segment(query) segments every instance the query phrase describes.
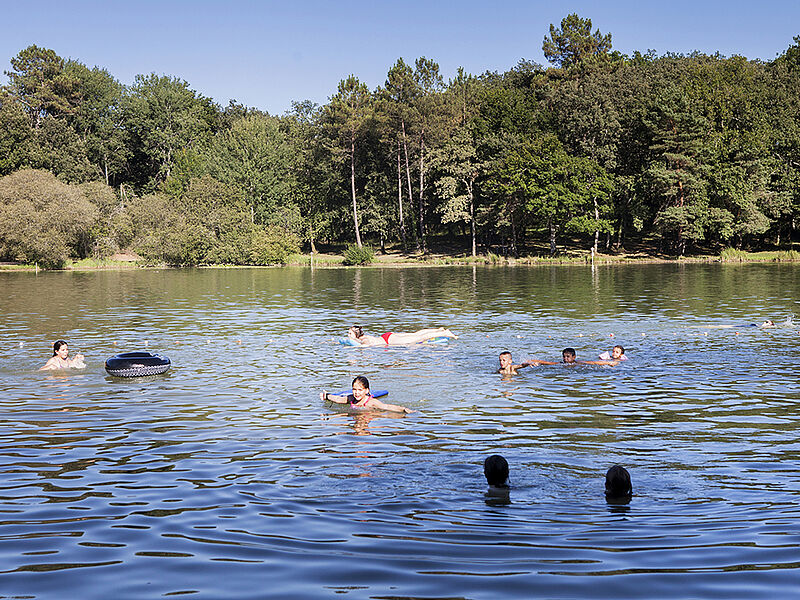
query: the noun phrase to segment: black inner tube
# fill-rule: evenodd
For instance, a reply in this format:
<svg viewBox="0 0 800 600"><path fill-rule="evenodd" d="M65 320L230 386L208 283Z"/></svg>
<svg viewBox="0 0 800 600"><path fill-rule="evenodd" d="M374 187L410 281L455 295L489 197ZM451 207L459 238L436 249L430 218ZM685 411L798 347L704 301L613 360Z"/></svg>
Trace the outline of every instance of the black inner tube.
<svg viewBox="0 0 800 600"><path fill-rule="evenodd" d="M118 354L106 360L105 364L105 368L108 373L113 376L124 377L140 377L160 374L166 372L170 367L171 363L169 358L147 352L129 352Z"/></svg>

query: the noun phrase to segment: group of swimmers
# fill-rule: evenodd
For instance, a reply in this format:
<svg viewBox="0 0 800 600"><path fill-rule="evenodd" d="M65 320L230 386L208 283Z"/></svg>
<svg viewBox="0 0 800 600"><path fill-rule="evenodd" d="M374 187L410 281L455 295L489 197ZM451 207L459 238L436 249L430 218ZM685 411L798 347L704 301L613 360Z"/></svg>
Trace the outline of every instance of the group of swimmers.
<svg viewBox="0 0 800 600"><path fill-rule="evenodd" d="M488 486L487 496L507 500L509 496L509 466L507 460L502 455L491 455L484 460L484 473ZM632 486L629 472L623 467L619 465L614 465L608 469L605 479L605 496L608 503L621 504L629 502L632 496Z"/></svg>
<svg viewBox="0 0 800 600"><path fill-rule="evenodd" d="M512 375L517 373L518 369L531 366L564 364L567 365L602 365L615 366L623 361L628 360L623 346L619 345L615 345L610 351L605 351L598 356L602 360L577 361L577 354L574 348L569 347L562 350L562 362L558 362L535 359L529 359L519 364L514 364L511 352L507 351L500 353L499 358L499 367L497 372L506 375Z"/></svg>

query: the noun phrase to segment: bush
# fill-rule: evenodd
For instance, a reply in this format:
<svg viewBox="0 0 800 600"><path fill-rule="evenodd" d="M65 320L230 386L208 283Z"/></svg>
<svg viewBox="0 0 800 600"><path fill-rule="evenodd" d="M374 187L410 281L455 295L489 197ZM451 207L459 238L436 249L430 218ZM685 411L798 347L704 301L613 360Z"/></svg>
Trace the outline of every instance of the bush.
<svg viewBox="0 0 800 600"><path fill-rule="evenodd" d="M257 265L286 264L292 254L299 253L300 249L299 241L295 235L276 226L254 227L251 235L250 252L250 264Z"/></svg>
<svg viewBox="0 0 800 600"><path fill-rule="evenodd" d="M367 265L374 261L374 250L369 246L360 247L355 244L350 244L343 253L344 259L343 265Z"/></svg>
<svg viewBox="0 0 800 600"><path fill-rule="evenodd" d="M748 256L747 252L730 247L721 250L720 257L721 262L742 262L747 260Z"/></svg>
<svg viewBox="0 0 800 600"><path fill-rule="evenodd" d="M98 209L87 199L78 187L66 184L56 179L50 172L35 170L22 170L0 179L0 257L31 264L36 263L45 268L62 268L70 257L83 258L91 252L93 245L93 233L99 217Z"/></svg>
<svg viewBox="0 0 800 600"><path fill-rule="evenodd" d="M778 261L800 261L800 252L793 250L784 251L779 253L775 260Z"/></svg>

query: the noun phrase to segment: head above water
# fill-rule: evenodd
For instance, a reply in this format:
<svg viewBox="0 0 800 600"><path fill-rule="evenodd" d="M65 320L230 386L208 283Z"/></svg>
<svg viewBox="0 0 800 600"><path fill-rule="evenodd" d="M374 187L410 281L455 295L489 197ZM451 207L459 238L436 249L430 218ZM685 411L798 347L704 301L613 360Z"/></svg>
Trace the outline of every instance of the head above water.
<svg viewBox="0 0 800 600"><path fill-rule="evenodd" d="M624 347L620 345L615 345L612 349L612 358L617 359L624 355L625 351Z"/></svg>
<svg viewBox="0 0 800 600"><path fill-rule="evenodd" d="M507 351L502 351L499 356L499 360L501 368L505 368L509 367L512 363L512 356L511 352Z"/></svg>
<svg viewBox="0 0 800 600"><path fill-rule="evenodd" d="M767 320L762 323L761 327L775 327L775 325L773 321L771 320Z"/></svg>
<svg viewBox="0 0 800 600"><path fill-rule="evenodd" d="M53 356L56 356L59 352L59 350L63 347L67 347L67 342L66 342L62 340L59 340L53 343Z"/></svg>
<svg viewBox="0 0 800 600"><path fill-rule="evenodd" d="M357 376L352 380L352 385L354 386L358 383L362 387L367 390L369 390L369 383L368 379L364 376Z"/></svg>
<svg viewBox="0 0 800 600"><path fill-rule="evenodd" d="M349 328L348 333L348 337L355 337L356 339L360 338L364 335L362 326L355 324Z"/></svg>
<svg viewBox="0 0 800 600"><path fill-rule="evenodd" d="M576 361L576 352L574 348L569 347L562 350L562 361L565 363L572 363Z"/></svg>
<svg viewBox="0 0 800 600"><path fill-rule="evenodd" d="M507 460L503 457L499 455L491 455L484 460L484 472L488 485L496 487L507 487L507 482L509 474L509 466Z"/></svg>
<svg viewBox="0 0 800 600"><path fill-rule="evenodd" d="M614 465L607 471L605 483L605 494L607 498L629 498L632 494L632 488L630 475L626 469L619 465Z"/></svg>

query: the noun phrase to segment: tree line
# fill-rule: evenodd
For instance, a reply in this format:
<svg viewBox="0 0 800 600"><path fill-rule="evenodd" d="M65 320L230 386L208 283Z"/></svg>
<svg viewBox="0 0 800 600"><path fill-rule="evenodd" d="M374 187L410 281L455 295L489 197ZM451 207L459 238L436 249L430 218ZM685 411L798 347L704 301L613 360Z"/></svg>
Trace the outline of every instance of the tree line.
<svg viewBox="0 0 800 600"><path fill-rule="evenodd" d="M325 106L301 101L279 117L232 101L224 108L193 90L187 82L173 76L139 75L126 87L105 70L62 58L51 49L30 46L11 59L7 85L0 88L0 258L60 267L70 258L100 257L132 249L149 260L177 264L265 264L285 262L290 254L324 244L393 245L409 252L428 252L430 243L445 241L474 256L480 249L500 249L507 253L556 253L573 248L615 251L646 242L673 256L727 246L743 249L791 246L800 205L800 36L776 59L768 62L737 56L634 53L631 57L612 50L612 36L592 29L592 21L571 13L545 35L542 46L549 68L523 59L508 71L472 75L461 69L446 82L436 62L423 56L408 64L401 58L388 70L385 83L372 91L354 75L344 78Z"/></svg>

